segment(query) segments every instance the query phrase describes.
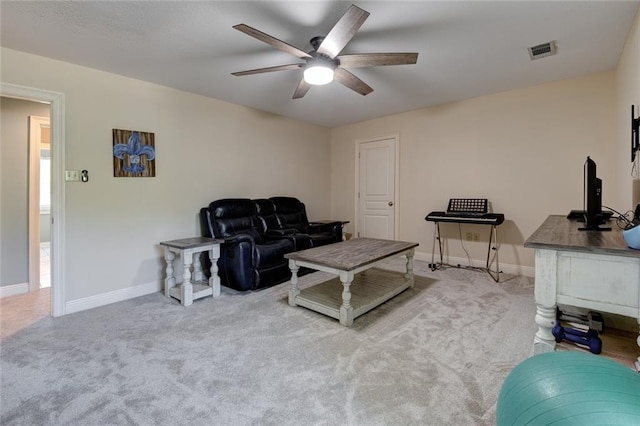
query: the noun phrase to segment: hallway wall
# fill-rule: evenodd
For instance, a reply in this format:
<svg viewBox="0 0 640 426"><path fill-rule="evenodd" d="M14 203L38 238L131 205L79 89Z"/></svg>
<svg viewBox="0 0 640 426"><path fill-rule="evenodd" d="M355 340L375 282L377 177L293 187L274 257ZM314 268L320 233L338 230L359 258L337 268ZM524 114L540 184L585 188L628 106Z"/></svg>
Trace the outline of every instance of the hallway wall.
<svg viewBox="0 0 640 426"><path fill-rule="evenodd" d="M50 116L50 107L46 104L16 99L1 97L0 102L0 281L0 287L16 285L23 285L28 282L28 192L29 170L29 115Z"/></svg>

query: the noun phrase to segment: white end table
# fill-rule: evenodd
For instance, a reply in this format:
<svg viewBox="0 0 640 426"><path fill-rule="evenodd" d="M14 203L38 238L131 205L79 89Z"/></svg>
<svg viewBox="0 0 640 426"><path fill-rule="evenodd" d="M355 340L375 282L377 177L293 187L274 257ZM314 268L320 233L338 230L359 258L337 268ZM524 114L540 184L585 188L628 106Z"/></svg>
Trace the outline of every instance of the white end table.
<svg viewBox="0 0 640 426"><path fill-rule="evenodd" d="M160 242L165 249L164 257L166 262L166 277L164 281L164 292L166 297L173 297L177 299L185 306L191 305L194 300L211 295L214 298L220 295L220 280L218 274L217 260L220 254L220 245L225 240L202 237L196 237ZM173 264L176 254L181 256L184 268L182 284L176 286ZM202 269L199 254L208 250L211 263L211 276L207 283ZM193 263L193 277L195 281L192 281L191 269Z"/></svg>

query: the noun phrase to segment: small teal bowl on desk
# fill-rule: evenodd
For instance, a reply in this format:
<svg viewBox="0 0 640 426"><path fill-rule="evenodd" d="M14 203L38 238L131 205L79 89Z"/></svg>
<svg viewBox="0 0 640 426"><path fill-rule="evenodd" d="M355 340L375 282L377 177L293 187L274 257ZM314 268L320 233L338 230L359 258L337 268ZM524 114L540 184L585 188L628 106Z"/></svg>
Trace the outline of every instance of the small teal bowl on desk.
<svg viewBox="0 0 640 426"><path fill-rule="evenodd" d="M625 241L630 248L636 249L640 250L640 224L632 228L623 230L623 236Z"/></svg>

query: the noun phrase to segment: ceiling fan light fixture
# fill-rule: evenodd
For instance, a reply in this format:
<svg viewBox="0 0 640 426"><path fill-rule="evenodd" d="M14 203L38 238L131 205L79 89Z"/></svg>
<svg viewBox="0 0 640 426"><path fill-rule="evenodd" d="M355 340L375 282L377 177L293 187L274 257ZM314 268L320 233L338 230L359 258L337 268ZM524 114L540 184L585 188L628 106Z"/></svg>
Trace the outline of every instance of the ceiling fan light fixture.
<svg viewBox="0 0 640 426"><path fill-rule="evenodd" d="M314 65L307 66L303 73L305 82L312 85L324 85L329 83L333 81L334 75L334 69L324 64L312 64Z"/></svg>
<svg viewBox="0 0 640 426"><path fill-rule="evenodd" d="M356 76L350 73L346 68L358 68L389 65L402 65L413 64L417 62L418 53L372 53L339 55L355 35L370 13L352 4L325 36L316 36L310 39L310 43L313 49L307 52L245 24L234 25L233 28L288 54L292 55L306 62L268 67L231 73L235 76L241 76L289 70L303 70L303 78L299 81L292 98L297 99L303 98L313 85L325 85L334 81L363 96L373 92L372 88Z"/></svg>

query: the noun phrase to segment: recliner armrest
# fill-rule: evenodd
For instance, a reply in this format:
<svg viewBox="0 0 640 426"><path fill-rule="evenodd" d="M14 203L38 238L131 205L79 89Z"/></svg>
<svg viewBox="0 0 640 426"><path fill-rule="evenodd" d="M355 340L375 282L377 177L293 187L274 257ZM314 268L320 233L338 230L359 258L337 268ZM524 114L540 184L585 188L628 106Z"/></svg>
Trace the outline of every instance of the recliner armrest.
<svg viewBox="0 0 640 426"><path fill-rule="evenodd" d="M249 234L238 234L228 237L224 237L224 243L227 244L233 244L243 242L248 242L254 244L256 242L253 236Z"/></svg>
<svg viewBox="0 0 640 426"><path fill-rule="evenodd" d="M284 228L282 229L269 229L265 232L265 236L270 237L279 237L296 234L297 230L292 228Z"/></svg>
<svg viewBox="0 0 640 426"><path fill-rule="evenodd" d="M327 232L340 233L341 235L342 229L342 221L328 222L323 221L321 222L313 222L313 221L309 223L309 233L318 233Z"/></svg>

